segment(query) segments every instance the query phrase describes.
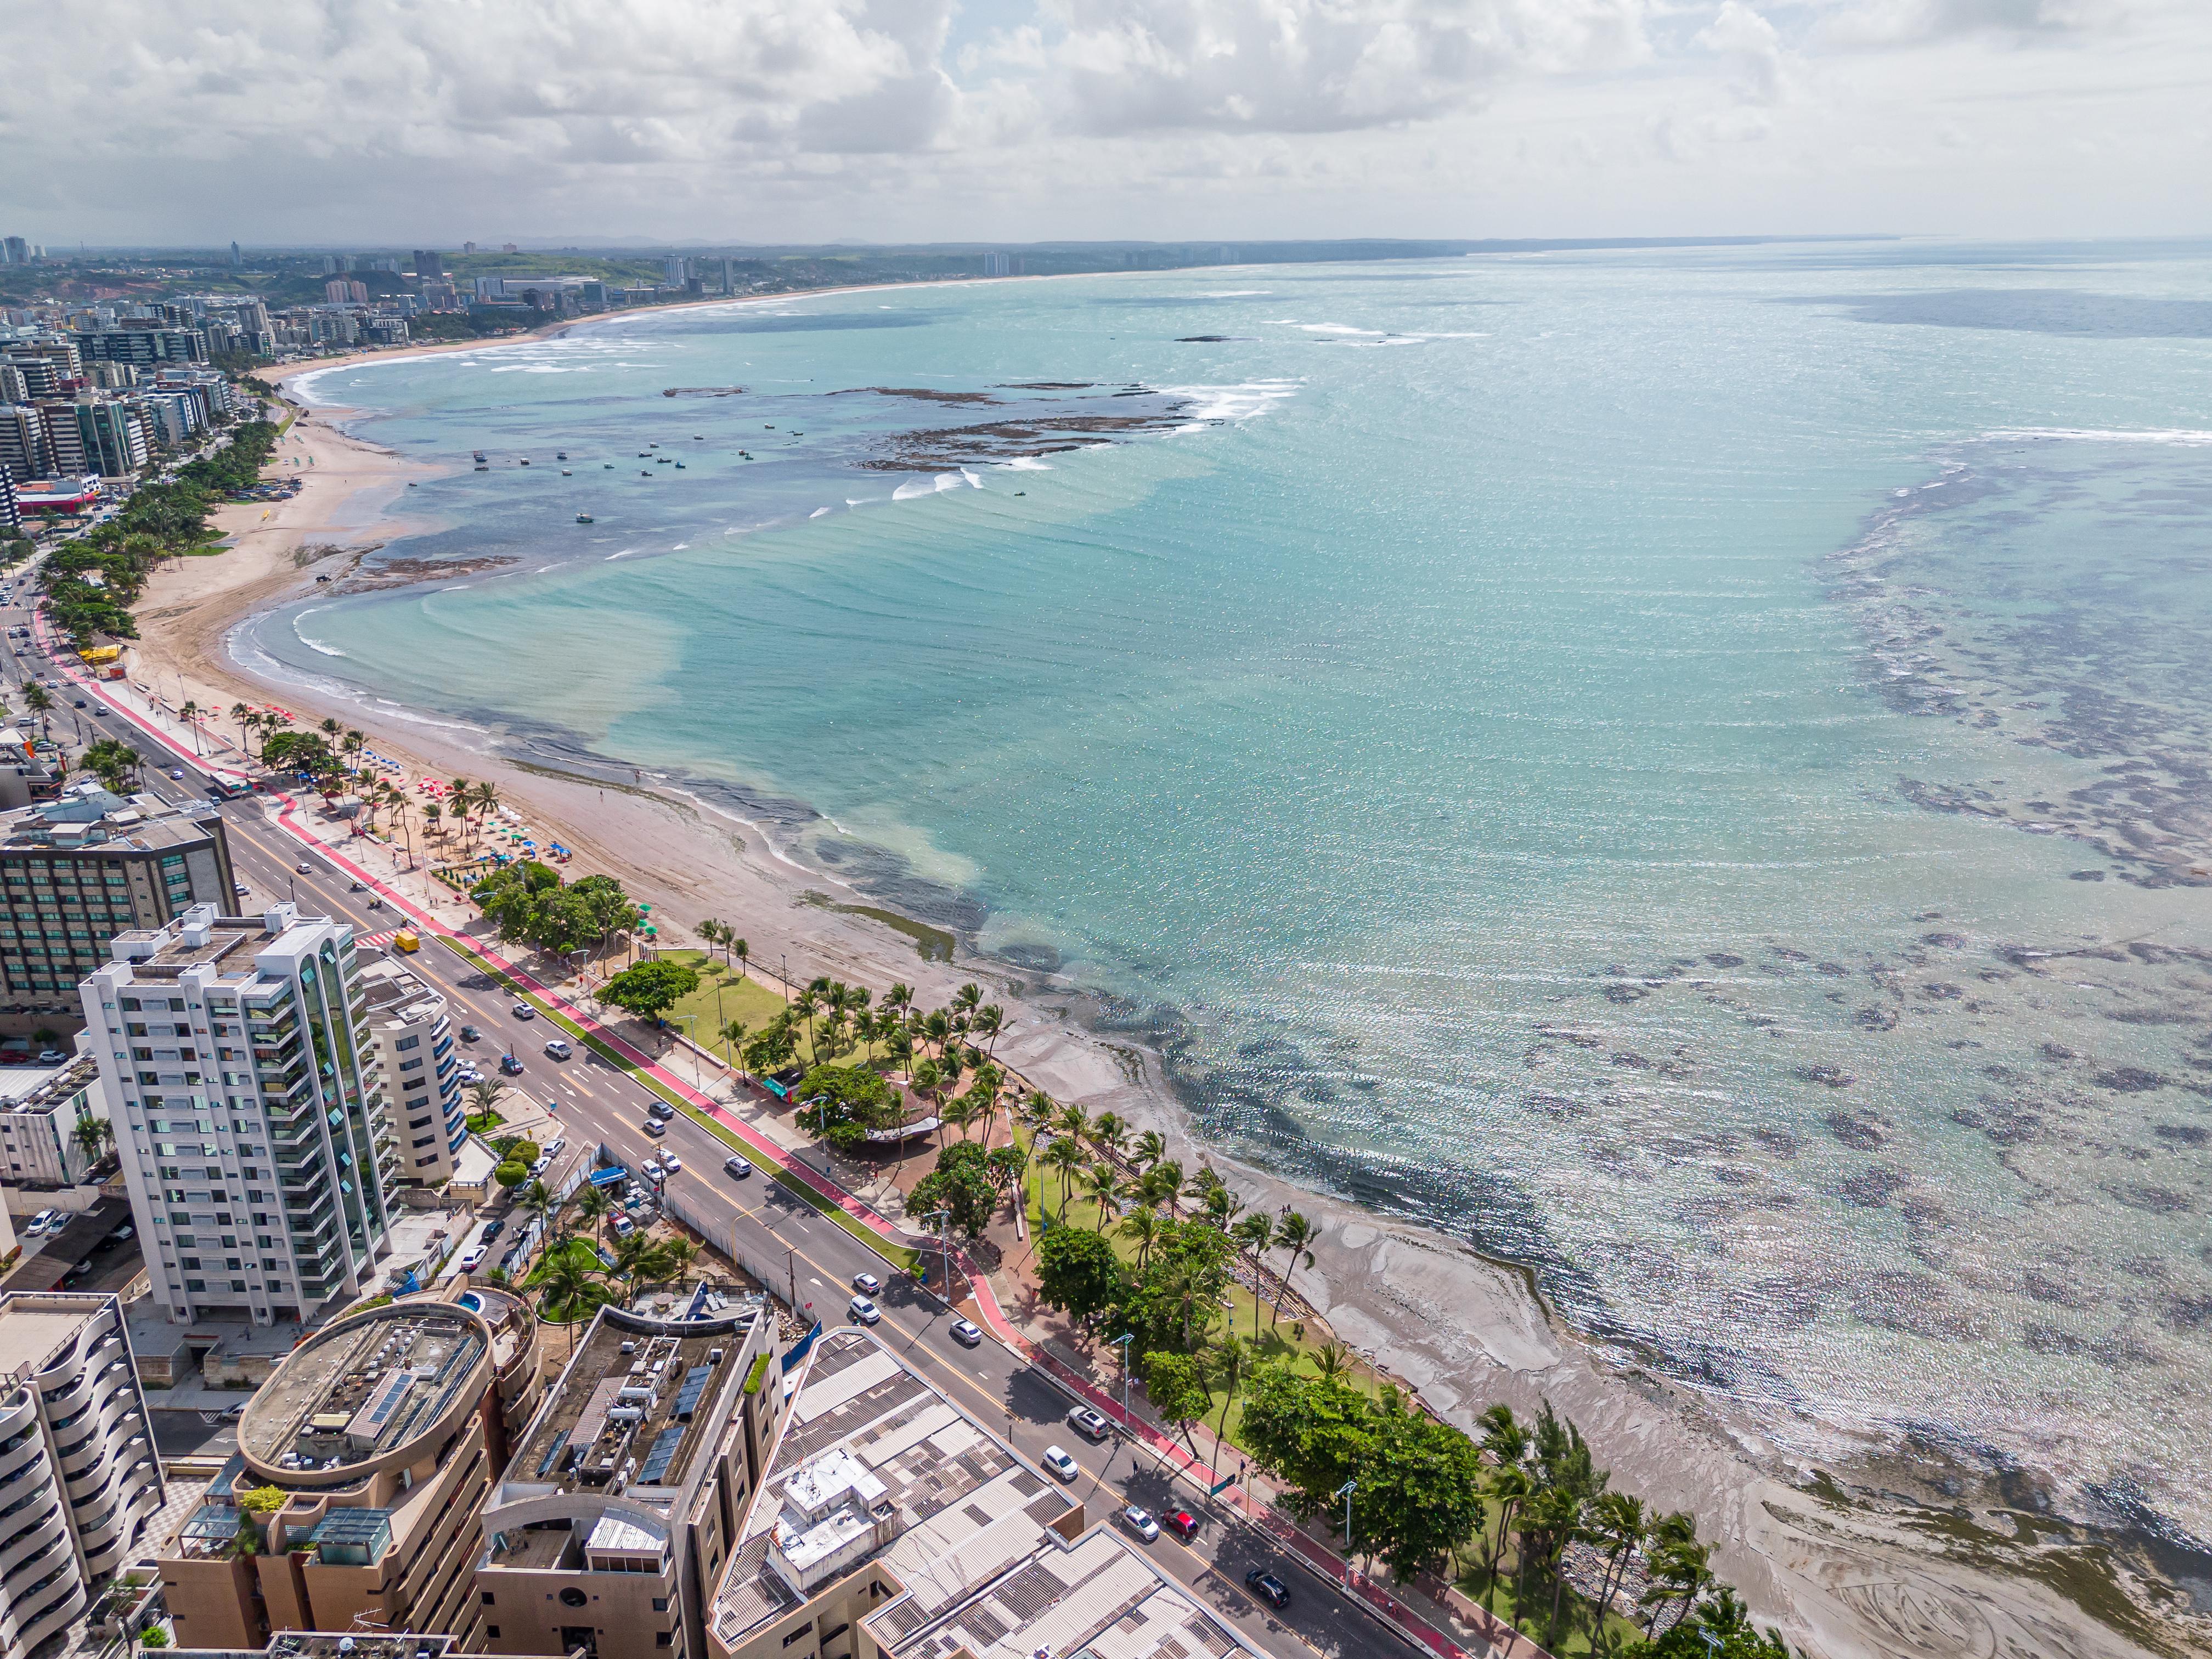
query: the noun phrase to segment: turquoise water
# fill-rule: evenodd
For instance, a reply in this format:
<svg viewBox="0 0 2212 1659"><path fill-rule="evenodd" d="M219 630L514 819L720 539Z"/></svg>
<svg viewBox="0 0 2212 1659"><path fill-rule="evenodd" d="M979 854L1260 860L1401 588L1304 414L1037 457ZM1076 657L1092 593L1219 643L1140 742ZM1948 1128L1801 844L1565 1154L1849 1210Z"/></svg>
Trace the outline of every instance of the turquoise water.
<svg viewBox="0 0 2212 1659"><path fill-rule="evenodd" d="M480 723L543 755L620 760L720 794L787 850L1022 967L1097 995L1105 1020L1158 1042L1204 1130L1264 1164L1437 1224L1528 1263L1584 1328L1750 1413L1762 1432L1810 1456L1907 1435L2047 1484L2061 1500L2212 1535L2212 1516L2179 1472L2212 1462L2212 1429L2187 1401L2212 1361L2212 1262L2206 1247L2212 1012L2205 889L2212 591L2212 331L2204 248L1942 249L1879 246L1177 273L843 295L627 319L544 343L325 373L313 395L362 410L367 436L453 468L408 501L447 528L394 543L390 556L512 562L276 615L240 643L288 669Z"/></svg>

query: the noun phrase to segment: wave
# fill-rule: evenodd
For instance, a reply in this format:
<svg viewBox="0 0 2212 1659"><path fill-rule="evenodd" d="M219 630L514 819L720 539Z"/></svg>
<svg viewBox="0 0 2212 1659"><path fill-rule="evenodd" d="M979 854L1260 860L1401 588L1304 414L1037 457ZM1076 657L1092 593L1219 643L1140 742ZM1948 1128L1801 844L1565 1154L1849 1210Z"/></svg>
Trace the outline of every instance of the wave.
<svg viewBox="0 0 2212 1659"><path fill-rule="evenodd" d="M319 641L305 633L300 625L310 616L328 611L335 607L326 605L313 607L296 613L291 620L292 631L300 642L323 655L342 659L348 658L349 654L343 650Z"/></svg>
<svg viewBox="0 0 2212 1659"><path fill-rule="evenodd" d="M1022 471L1039 471L1054 470L1048 464L1032 457L1016 457L994 464L1005 470Z"/></svg>
<svg viewBox="0 0 2212 1659"><path fill-rule="evenodd" d="M1160 389L1166 395L1190 399L1193 405L1186 411L1194 421L1203 422L1237 422L1261 414L1277 402L1296 396L1304 383L1288 380L1269 380L1231 386L1167 386Z"/></svg>
<svg viewBox="0 0 2212 1659"><path fill-rule="evenodd" d="M1303 331L1346 336L1370 336L1383 334L1382 331L1339 324L1296 324Z"/></svg>
<svg viewBox="0 0 2212 1659"><path fill-rule="evenodd" d="M892 493L892 501L911 500L958 488L967 480L961 472L939 474L926 482L915 481L899 485Z"/></svg>
<svg viewBox="0 0 2212 1659"><path fill-rule="evenodd" d="M2147 428L2128 429L2021 428L1994 429L1984 434L1990 441L2059 441L2099 442L2130 442L2192 447L2212 447L2212 430L2191 428Z"/></svg>
<svg viewBox="0 0 2212 1659"><path fill-rule="evenodd" d="M808 515L810 520L818 518L832 512L834 508L825 506L815 509Z"/></svg>
<svg viewBox="0 0 2212 1659"><path fill-rule="evenodd" d="M1194 297L1210 299L1239 297L1265 297L1272 293L1268 290L1221 290L1202 292Z"/></svg>

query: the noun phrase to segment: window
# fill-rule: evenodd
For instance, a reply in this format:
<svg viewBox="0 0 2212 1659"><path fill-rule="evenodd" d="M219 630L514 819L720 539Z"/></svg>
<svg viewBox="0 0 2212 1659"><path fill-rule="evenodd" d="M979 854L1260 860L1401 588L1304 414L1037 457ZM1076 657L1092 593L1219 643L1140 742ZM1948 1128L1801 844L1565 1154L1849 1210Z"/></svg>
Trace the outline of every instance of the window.
<svg viewBox="0 0 2212 1659"><path fill-rule="evenodd" d="M579 1608L586 1605L588 1599L586 1591L574 1585L562 1588L558 1594L558 1598L562 1605L574 1608Z"/></svg>
<svg viewBox="0 0 2212 1659"><path fill-rule="evenodd" d="M495 1605L495 1594L489 1590L480 1592L482 1605L488 1606Z"/></svg>
<svg viewBox="0 0 2212 1659"><path fill-rule="evenodd" d="M811 1637L813 1626L811 1622L787 1635L784 1639L782 1644L787 1649L796 1643Z"/></svg>
<svg viewBox="0 0 2212 1659"><path fill-rule="evenodd" d="M394 1045L396 1051L403 1053L409 1052L419 1047L420 1040L419 1036L410 1036L398 1041Z"/></svg>
<svg viewBox="0 0 2212 1659"><path fill-rule="evenodd" d="M488 1637L493 1639L498 1639L501 1634L500 1628L497 1625L487 1625L486 1631Z"/></svg>
<svg viewBox="0 0 2212 1659"><path fill-rule="evenodd" d="M655 1644L657 1648L670 1648L672 1644L672 1632L666 1631L656 1632Z"/></svg>
<svg viewBox="0 0 2212 1659"><path fill-rule="evenodd" d="M654 1597L652 1603L653 1612L665 1612L669 1607L668 1597Z"/></svg>

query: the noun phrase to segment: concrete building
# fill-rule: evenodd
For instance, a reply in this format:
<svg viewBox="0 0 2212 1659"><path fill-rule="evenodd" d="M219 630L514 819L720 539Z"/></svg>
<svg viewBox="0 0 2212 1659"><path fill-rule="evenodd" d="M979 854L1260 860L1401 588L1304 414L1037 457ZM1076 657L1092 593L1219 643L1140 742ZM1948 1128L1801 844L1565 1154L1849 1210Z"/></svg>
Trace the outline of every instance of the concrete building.
<svg viewBox="0 0 2212 1659"><path fill-rule="evenodd" d="M382 1634L372 1632L315 1632L289 1630L276 1633L261 1649L169 1649L161 1659L473 1659L455 1638L440 1633Z"/></svg>
<svg viewBox="0 0 2212 1659"><path fill-rule="evenodd" d="M79 1124L87 1119L112 1121L111 1102L94 1058L81 1052L59 1066L15 1066L0 1067L0 1185L56 1188L79 1184L95 1160L79 1138Z"/></svg>
<svg viewBox="0 0 2212 1659"><path fill-rule="evenodd" d="M76 344L83 359L145 365L179 362L205 362L210 353L204 331L196 328L167 327L101 330L77 336Z"/></svg>
<svg viewBox="0 0 2212 1659"><path fill-rule="evenodd" d="M249 1401L238 1429L238 1448L157 1564L179 1646L258 1650L276 1631L349 1630L442 1632L472 1649L479 1620L471 1569L481 1550L480 1522L510 1403L526 1410L535 1399L535 1322L508 1297L498 1301L523 1316L495 1326L478 1307L420 1295L352 1315L325 1328L289 1354ZM255 1514L242 1500L264 1487L283 1494L279 1506Z"/></svg>
<svg viewBox="0 0 2212 1659"><path fill-rule="evenodd" d="M414 273L418 281L426 282L442 279L446 275L441 253L434 250L417 249L412 251L412 263Z"/></svg>
<svg viewBox="0 0 2212 1659"><path fill-rule="evenodd" d="M721 1297L702 1285L680 1310L698 1317L657 1318L612 1307L602 1309L562 1377L550 1389L484 1511L485 1550L476 1573L484 1650L494 1654L586 1655L588 1659L695 1659L705 1651L706 1603L750 1498L781 1418L782 1376L764 1300L757 1295L713 1306Z"/></svg>
<svg viewBox="0 0 2212 1659"><path fill-rule="evenodd" d="M1188 1591L1165 1577L1102 1516L1094 1524L1080 1503L896 1358L872 1334L851 1327L819 1338L804 1362L781 1441L712 1604L710 1659L1024 1659L1037 1654L1146 1659L1249 1654L1251 1650Z"/></svg>
<svg viewBox="0 0 2212 1659"><path fill-rule="evenodd" d="M211 809L177 811L148 793L121 798L89 781L60 789L58 799L0 813L0 886L6 905L0 912L0 1008L74 1015L81 1009L77 985L107 957L109 943L124 932L161 927L194 905L226 906L232 901L234 877L222 818ZM33 742L17 769L26 791L43 779L31 775L46 765ZM0 744L0 793L15 780L4 775L16 759L12 745Z"/></svg>
<svg viewBox="0 0 2212 1659"><path fill-rule="evenodd" d="M81 986L88 1040L114 1096L116 1139L156 1302L178 1325L214 1312L263 1324L300 1319L377 1289L377 1262L391 1255L392 1195L399 1173L380 1060L364 1028L368 1012L349 926L276 904L257 917L225 916L200 903L160 929L125 931L112 941L112 959Z"/></svg>
<svg viewBox="0 0 2212 1659"><path fill-rule="evenodd" d="M65 1650L96 1583L113 1573L137 1545L146 1522L167 1501L161 1470L118 1300L112 1296L21 1292L0 1296L0 1492L8 1500L0 1509L0 1659L38 1659Z"/></svg>
<svg viewBox="0 0 2212 1659"><path fill-rule="evenodd" d="M19 404L0 405L0 471L4 471L12 483L21 483L49 476L52 472L51 448L47 441L44 421L34 408Z"/></svg>
<svg viewBox="0 0 2212 1659"><path fill-rule="evenodd" d="M12 536L21 529L22 523L21 513L13 479L5 465L0 465L0 531Z"/></svg>
<svg viewBox="0 0 2212 1659"><path fill-rule="evenodd" d="M361 972L368 1001L368 1028L382 1061L399 1151L400 1179L421 1185L439 1185L453 1178L455 1155L468 1139L459 1063L445 999L409 968L390 959L365 963Z"/></svg>

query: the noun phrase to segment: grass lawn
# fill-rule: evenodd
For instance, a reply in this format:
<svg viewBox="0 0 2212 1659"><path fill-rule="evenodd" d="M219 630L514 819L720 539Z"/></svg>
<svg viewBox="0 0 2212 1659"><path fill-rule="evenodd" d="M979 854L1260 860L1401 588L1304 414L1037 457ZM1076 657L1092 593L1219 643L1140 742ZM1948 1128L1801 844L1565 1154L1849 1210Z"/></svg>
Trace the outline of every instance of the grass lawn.
<svg viewBox="0 0 2212 1659"><path fill-rule="evenodd" d="M567 1304L540 1300L541 1316L550 1322L566 1324L588 1320L600 1305L620 1299L620 1291L596 1279L576 1301ZM591 1239L579 1235L562 1247L570 1259L590 1272L600 1273L605 1266ZM560 1256L560 1250L548 1250L524 1281L524 1289L533 1289L542 1283L550 1264Z"/></svg>
<svg viewBox="0 0 2212 1659"><path fill-rule="evenodd" d="M448 934L433 936L493 980L505 992L531 1004L562 1030L696 1122L823 1216L836 1223L901 1271L913 1272L917 1261L914 1252L891 1243L816 1191L811 1185L713 1117L695 1109L686 1099L653 1077L647 1068L559 1012L544 996L527 991L465 942Z"/></svg>
<svg viewBox="0 0 2212 1659"><path fill-rule="evenodd" d="M732 1018L744 1021L749 1036L771 1022L787 1005L780 991L739 970L721 958L695 949L662 951L660 958L689 966L700 975L699 988L681 1000L667 1017L672 1025L696 1037L700 1044L735 1066L743 1061L718 1037L721 1025ZM822 1054L823 1063L860 1065L877 1056L873 1043ZM799 1064L811 1063L811 1053L805 1040L803 1022L799 1032ZM697 1016L696 1027L684 1022L683 1016Z"/></svg>
<svg viewBox="0 0 2212 1659"><path fill-rule="evenodd" d="M1486 1500L1482 1534L1466 1554L1474 1556L1466 1571L1455 1582L1455 1587L1476 1603L1486 1606L1534 1640L1540 1640L1551 1611L1548 1594L1539 1595L1522 1617L1515 1595L1514 1553L1510 1540L1500 1559L1493 1601L1489 1577L1480 1560L1497 1521L1497 1504ZM1559 1659L1594 1653L1589 1631L1591 1604L1570 1589L1563 1599L1560 1613L1562 1627L1558 1643L1548 1650ZM1641 1627L1613 1611L1604 1618L1608 1651L1616 1651L1632 1640L1642 1640Z"/></svg>
<svg viewBox="0 0 2212 1659"><path fill-rule="evenodd" d="M1234 1281L1228 1289L1227 1326L1216 1322L1214 1331L1231 1328L1252 1347L1260 1364L1285 1361L1310 1375L1319 1375L1310 1358L1322 1345L1317 1336L1297 1336L1293 1321L1271 1322L1273 1308ZM1056 1173L1032 1163L1027 1171L1030 1220L1033 1228L1041 1230L1047 1217L1058 1213L1060 1194ZM1242 1395L1231 1403L1224 1432L1221 1412L1223 1395L1215 1389L1206 1425L1236 1443L1241 1423ZM1090 1230L1097 1218L1096 1201L1073 1194L1066 1211L1066 1224ZM1380 1381L1355 1361L1343 1375L1348 1382L1372 1398L1380 1395ZM1105 1236L1121 1259L1133 1265L1136 1245L1109 1224ZM1119 1387L1118 1363L1112 1355L1104 1355L1104 1374L1116 1392ZM1224 1449L1224 1470L1233 1468ZM1254 1334L1256 1310L1258 1335ZM1285 1258L1276 1253L1276 1265Z"/></svg>

